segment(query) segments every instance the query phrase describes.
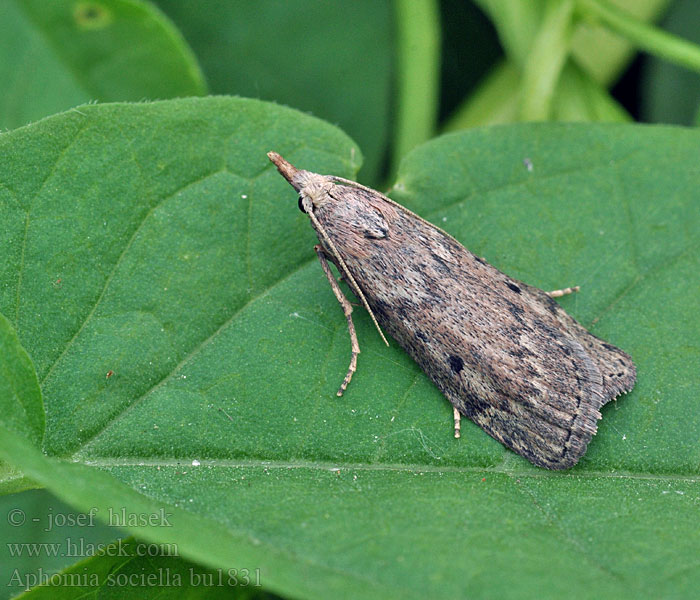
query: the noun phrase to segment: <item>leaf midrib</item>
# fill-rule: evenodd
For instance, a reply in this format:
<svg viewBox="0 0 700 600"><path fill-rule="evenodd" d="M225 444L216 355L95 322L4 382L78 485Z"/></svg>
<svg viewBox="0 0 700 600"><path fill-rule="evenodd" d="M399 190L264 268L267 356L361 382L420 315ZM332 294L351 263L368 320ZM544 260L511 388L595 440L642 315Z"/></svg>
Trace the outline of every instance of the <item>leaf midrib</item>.
<svg viewBox="0 0 700 600"><path fill-rule="evenodd" d="M189 458L117 457L93 457L87 458L77 453L72 457L75 462L100 468L127 467L168 467L181 468L195 458L201 463L192 469L214 467L231 469L236 468L287 469L304 469L334 472L339 470L354 471L387 471L417 473L425 473L502 474L510 477L529 478L564 478L568 479L589 478L646 480L677 481L692 483L700 482L700 475L694 474L662 473L649 473L626 471L603 471L593 470L569 472L559 472L543 470L517 470L506 468L501 464L489 467L403 463L359 463L299 460L286 461L257 459L204 459L195 457Z"/></svg>

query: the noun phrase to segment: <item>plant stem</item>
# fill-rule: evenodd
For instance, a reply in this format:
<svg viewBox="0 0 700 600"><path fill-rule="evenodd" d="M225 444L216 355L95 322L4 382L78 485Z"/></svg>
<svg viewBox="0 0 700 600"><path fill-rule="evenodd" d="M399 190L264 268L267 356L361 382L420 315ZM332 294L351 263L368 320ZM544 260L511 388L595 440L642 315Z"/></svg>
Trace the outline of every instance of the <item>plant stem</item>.
<svg viewBox="0 0 700 600"><path fill-rule="evenodd" d="M572 19L574 7L573 0L547 0L545 14L529 55L525 64L521 86L521 96L520 119L526 121L545 120L551 117L551 105L561 71L569 54L572 31Z"/></svg>
<svg viewBox="0 0 700 600"><path fill-rule="evenodd" d="M396 87L397 105L392 163L392 170L395 172L402 157L415 146L431 138L435 131L438 102L439 78L440 44L439 10L435 0L395 0L395 13L397 32L397 82Z"/></svg>
<svg viewBox="0 0 700 600"><path fill-rule="evenodd" d="M628 14L601 0L577 0L577 8L580 16L604 25L625 38L640 49L700 73L700 47L681 38L665 32L636 19Z"/></svg>

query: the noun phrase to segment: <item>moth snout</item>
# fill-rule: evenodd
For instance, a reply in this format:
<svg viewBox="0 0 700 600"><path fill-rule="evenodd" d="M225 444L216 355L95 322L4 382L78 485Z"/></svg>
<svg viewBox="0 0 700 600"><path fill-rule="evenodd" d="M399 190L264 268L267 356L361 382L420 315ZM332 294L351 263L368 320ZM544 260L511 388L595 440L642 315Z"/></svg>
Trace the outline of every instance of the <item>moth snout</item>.
<svg viewBox="0 0 700 600"><path fill-rule="evenodd" d="M277 153L271 150L267 155L269 159L277 168L279 172L298 192L301 187L294 181L299 172L299 170Z"/></svg>

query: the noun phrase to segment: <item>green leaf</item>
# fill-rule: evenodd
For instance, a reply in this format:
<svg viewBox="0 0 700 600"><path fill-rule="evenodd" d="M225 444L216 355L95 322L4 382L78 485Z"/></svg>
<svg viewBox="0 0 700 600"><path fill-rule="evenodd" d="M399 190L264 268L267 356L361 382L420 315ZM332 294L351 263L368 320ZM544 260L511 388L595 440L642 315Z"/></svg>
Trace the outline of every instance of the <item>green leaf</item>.
<svg viewBox="0 0 700 600"><path fill-rule="evenodd" d="M209 338L235 314L308 259L309 246L289 237L290 225L278 218L281 207L295 207L294 202L280 202L279 195L287 190L265 156L269 149L309 159L341 151L345 156L327 163L348 176L361 156L350 140L336 129L291 110L251 100L216 99L193 101L139 105L86 106L0 137L0 197L3 223L0 304L1 311L12 316L22 342L30 350L45 394L53 398L47 404L47 451L52 454L69 454L95 434L151 385L161 386L163 377L196 349L206 350ZM310 243L312 236L298 214L296 228Z"/></svg>
<svg viewBox="0 0 700 600"><path fill-rule="evenodd" d="M43 576L48 577L54 573L70 567L79 558L88 556L98 548L103 547L114 541L116 537L125 535L118 529L104 524L97 519L96 515L82 514L58 499L45 489L36 489L17 494L0 496L0 514L4 515L0 522L0 537L3 541L0 551L0 575L4 584L0 598L6 599L14 596Z"/></svg>
<svg viewBox="0 0 700 600"><path fill-rule="evenodd" d="M0 384L0 422L6 427L21 434L38 447L41 443L44 432L45 419L44 407L38 381L30 358L20 344L16 334L8 320L0 313ZM6 473L5 477L13 478L13 472Z"/></svg>
<svg viewBox="0 0 700 600"><path fill-rule="evenodd" d="M271 598L260 590L262 585L259 571L206 569L179 557L177 544L160 544L143 542L133 538L126 538L110 544L99 544L85 543L84 548L91 553L97 547L96 554L77 563L52 576L43 572L23 574L13 572L10 578L15 587L33 588L23 596L22 600L37 600L43 598L66 600L85 598L87 594L96 597L109 596L115 588L119 590L120 598L160 599L173 598L235 599L239 600ZM74 540L75 547L79 549L84 547ZM32 587L38 579L41 584L37 587Z"/></svg>
<svg viewBox="0 0 700 600"><path fill-rule="evenodd" d="M0 462L0 494L10 494L38 487L36 484L24 476L20 470L10 465Z"/></svg>
<svg viewBox="0 0 700 600"><path fill-rule="evenodd" d="M0 129L13 128L88 101L139 100L204 94L206 87L194 57L178 32L167 19L149 4L136 0L4 0L0 5L0 20L3 24L3 34L0 38Z"/></svg>
<svg viewBox="0 0 700 600"><path fill-rule="evenodd" d="M65 500L113 526L121 527L125 523L133 523L123 528L138 532L141 539L140 547L151 559L147 565L127 559L134 547L116 561L104 560L78 562L67 571L83 573L87 579L86 591L107 587L118 588L116 576L121 572L129 574L135 570L158 567L157 557L161 555L193 558L208 563L212 556L205 548L215 546L216 564L224 569L246 569L258 577L257 567L247 567L248 561L252 564L264 564L276 573L282 573L296 563L274 548L265 547L245 530L234 531L215 527L214 523L201 519L179 506L165 506L143 493L147 486L142 484L139 491L131 489L107 473L78 464L47 458L28 444L26 440L0 425L0 458L20 461L25 472L41 483L53 489ZM16 578L7 582L16 589L23 581L32 582L24 573L18 572ZM89 539L79 538L73 541L77 548L87 550L92 543ZM180 560L172 560L170 567L178 571L186 567ZM110 586L106 579L112 573L116 583ZM56 594L55 590L45 589L53 598ZM261 572L259 576L262 583L268 585ZM120 586L138 589L138 584ZM156 584L151 587L162 588L167 586ZM98 579L96 583L92 578L94 573Z"/></svg>
<svg viewBox="0 0 700 600"><path fill-rule="evenodd" d="M286 104L339 125L357 141L366 157L362 172L363 181L376 181L386 155L392 115L392 77L394 49L394 26L390 0L335 0L331 1L305 0L282 2L275 0L258 0L254 2L223 0L156 0L158 4L179 27L197 54L213 93L242 95Z"/></svg>
<svg viewBox="0 0 700 600"><path fill-rule="evenodd" d="M402 165L392 194L506 272L545 289L579 284L582 292L561 304L595 333L631 353L640 377L634 392L605 406L599 431L578 467L563 473L537 469L467 422L460 441L452 439L450 405L396 344L384 347L363 310L355 316L362 352L357 373L343 399L334 395L348 364L350 349L345 322L312 252L314 236L289 187L267 162L265 151L275 149L300 167L352 177L358 152L347 137L331 127L295 111L254 101L215 98L139 105L91 106L0 136L0 202L3 232L0 308L13 319L21 341L35 361L47 409L46 457L13 432L0 433L0 455L78 509L124 507L131 512L172 511L174 527L130 528L132 533L153 542L177 542L182 556L212 568L259 567L264 587L293 597L409 598L414 597L690 597L700 584L695 558L700 550L697 513L700 454L698 289L700 220L696 205L698 132L679 128L542 124L489 128L445 136L413 151Z"/></svg>

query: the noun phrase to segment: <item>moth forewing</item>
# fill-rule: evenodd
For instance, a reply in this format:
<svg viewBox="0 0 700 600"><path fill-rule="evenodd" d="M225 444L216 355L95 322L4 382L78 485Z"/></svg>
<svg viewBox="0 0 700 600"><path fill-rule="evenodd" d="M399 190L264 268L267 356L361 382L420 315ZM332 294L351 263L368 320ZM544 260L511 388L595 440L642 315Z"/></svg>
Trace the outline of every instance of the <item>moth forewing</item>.
<svg viewBox="0 0 700 600"><path fill-rule="evenodd" d="M509 277L467 250L453 237L378 192L345 179L298 170L275 153L269 153L271 161L300 194L300 208L308 214L321 242L323 256L334 264L380 328L388 332L405 349L457 409L506 446L537 465L553 469L568 468L580 460L596 430L602 404L633 387L637 373L629 355L589 333L543 291ZM350 315L344 306L352 339L354 361L357 343ZM352 374L349 369L344 386Z"/></svg>

